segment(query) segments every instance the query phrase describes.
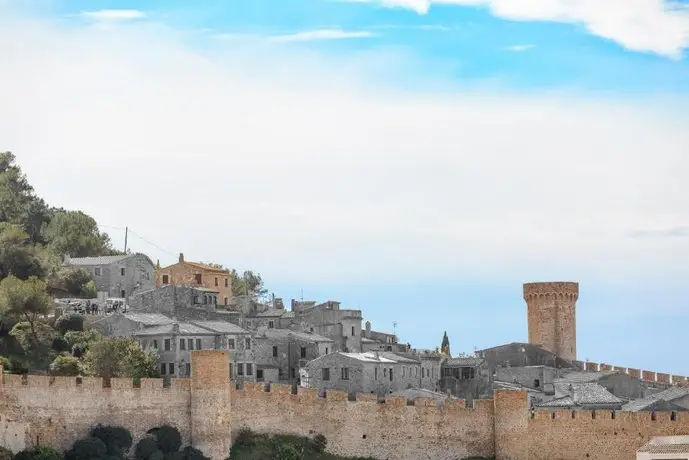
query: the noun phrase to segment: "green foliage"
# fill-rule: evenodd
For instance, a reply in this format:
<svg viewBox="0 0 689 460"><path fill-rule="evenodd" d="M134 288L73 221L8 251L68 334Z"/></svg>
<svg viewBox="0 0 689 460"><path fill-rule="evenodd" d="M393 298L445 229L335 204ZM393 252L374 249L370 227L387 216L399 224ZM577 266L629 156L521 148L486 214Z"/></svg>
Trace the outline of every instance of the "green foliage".
<svg viewBox="0 0 689 460"><path fill-rule="evenodd" d="M0 446L0 460L13 460L14 456L13 452L10 450L4 447Z"/></svg>
<svg viewBox="0 0 689 460"><path fill-rule="evenodd" d="M131 377L136 378L157 377L157 356L151 351L143 351L137 342L129 338L109 338L92 342L84 356L84 370L90 375L107 378L118 377Z"/></svg>
<svg viewBox="0 0 689 460"><path fill-rule="evenodd" d="M155 428L148 432L156 439L159 450L166 454L176 452L180 449L182 443L180 431L176 428L168 425L163 425L163 426Z"/></svg>
<svg viewBox="0 0 689 460"><path fill-rule="evenodd" d="M19 226L15 224L4 223L0 223L0 279L8 276L13 275L21 279L26 279L32 276L44 276L46 272L42 263L45 258L41 248L31 243L29 235Z"/></svg>
<svg viewBox="0 0 689 460"><path fill-rule="evenodd" d="M314 438L313 442L315 451L320 453L325 452L325 451L327 447L327 440L325 436L321 434L317 434Z"/></svg>
<svg viewBox="0 0 689 460"><path fill-rule="evenodd" d="M52 343L55 337L55 330L44 321L39 320L32 323L28 321L23 321L16 324L9 334L16 339L26 353L37 357L47 356L52 347Z"/></svg>
<svg viewBox="0 0 689 460"><path fill-rule="evenodd" d="M52 350L58 353L67 352L71 352L71 348L67 341L62 337L57 336L53 339L51 347Z"/></svg>
<svg viewBox="0 0 689 460"><path fill-rule="evenodd" d="M61 290L75 297L94 298L89 296L91 287L92 278L89 272L84 269L78 269L62 267L58 269L50 281L51 288Z"/></svg>
<svg viewBox="0 0 689 460"><path fill-rule="evenodd" d="M71 313L62 316L58 318L55 324L55 328L59 333L64 335L68 332L73 331L83 331L84 325L84 318L82 315L75 313Z"/></svg>
<svg viewBox="0 0 689 460"><path fill-rule="evenodd" d="M50 374L57 376L78 376L80 373L80 363L79 359L69 354L59 354L50 365Z"/></svg>
<svg viewBox="0 0 689 460"><path fill-rule="evenodd" d="M82 296L83 298L92 299L97 297L97 289L95 284L93 280L91 280L85 284L82 289Z"/></svg>
<svg viewBox="0 0 689 460"><path fill-rule="evenodd" d="M101 233L95 220L81 211L59 211L53 216L45 231L46 238L50 243L51 248L58 254L67 254L73 257L89 257L110 254L111 249L109 236L105 233Z"/></svg>
<svg viewBox="0 0 689 460"><path fill-rule="evenodd" d="M133 442L133 438L130 432L126 429L120 426L105 426L99 425L92 430L91 435L96 438L100 439L105 445L107 449L107 455L113 457L124 459L127 453L131 447Z"/></svg>
<svg viewBox="0 0 689 460"><path fill-rule="evenodd" d="M264 288L264 284L261 275L250 270L246 271L241 275L234 269L230 271L231 283L232 281L231 287L233 296L250 295L250 296L259 297L264 296L268 291Z"/></svg>
<svg viewBox="0 0 689 460"><path fill-rule="evenodd" d="M15 460L63 460L63 454L59 452L55 449L49 446L40 445L42 446L37 446L30 449L26 449L19 452L15 455Z"/></svg>
<svg viewBox="0 0 689 460"><path fill-rule="evenodd" d="M152 436L148 436L141 439L137 444L135 450L135 454L134 458L138 460L149 460L154 453L159 452L158 445L156 439Z"/></svg>
<svg viewBox="0 0 689 460"><path fill-rule="evenodd" d="M6 372L11 372L12 367L11 365L11 361L7 358L3 356L0 356L0 366L2 366L3 371Z"/></svg>
<svg viewBox="0 0 689 460"><path fill-rule="evenodd" d="M166 425L149 430L148 435L140 440L136 445L134 458L137 460L211 460L199 450L189 446L179 451L182 443L180 432L174 427Z"/></svg>
<svg viewBox="0 0 689 460"><path fill-rule="evenodd" d="M103 459L107 454L107 448L104 442L99 438L91 436L83 439L77 440L69 451L66 451L64 455L65 460L84 460Z"/></svg>
<svg viewBox="0 0 689 460"><path fill-rule="evenodd" d="M177 458L169 458L166 455L166 460L210 460L210 458L205 456L201 450L188 446L178 453L172 454L172 456Z"/></svg>

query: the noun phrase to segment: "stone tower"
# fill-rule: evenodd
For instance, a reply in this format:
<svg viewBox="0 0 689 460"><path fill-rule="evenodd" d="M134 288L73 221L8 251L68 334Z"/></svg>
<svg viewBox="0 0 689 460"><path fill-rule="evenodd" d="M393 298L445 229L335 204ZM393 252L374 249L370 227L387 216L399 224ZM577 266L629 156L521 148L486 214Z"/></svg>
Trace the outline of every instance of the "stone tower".
<svg viewBox="0 0 689 460"><path fill-rule="evenodd" d="M527 283L523 285L523 295L527 304L528 316L528 343L542 345L563 359L576 360L576 303L579 292L579 286L577 282L542 282L540 283Z"/></svg>

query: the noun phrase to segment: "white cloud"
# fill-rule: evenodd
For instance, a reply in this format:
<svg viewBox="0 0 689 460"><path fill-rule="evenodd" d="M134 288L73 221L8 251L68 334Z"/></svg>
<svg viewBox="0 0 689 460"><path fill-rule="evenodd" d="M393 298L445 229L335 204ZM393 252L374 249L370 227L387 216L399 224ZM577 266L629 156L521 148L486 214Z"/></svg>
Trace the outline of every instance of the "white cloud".
<svg viewBox="0 0 689 460"><path fill-rule="evenodd" d="M510 20L529 21L548 21L581 24L592 34L614 41L629 50L654 53L673 58L680 58L683 50L689 47L689 5L676 1L656 0L452 0L351 0L358 3L378 3L388 7L406 8L425 15L433 5L448 5L488 7L494 16Z"/></svg>
<svg viewBox="0 0 689 460"><path fill-rule="evenodd" d="M531 45L514 45L506 47L506 50L516 52L523 52L533 48L535 46Z"/></svg>
<svg viewBox="0 0 689 460"><path fill-rule="evenodd" d="M103 10L92 11L88 11L80 13L80 16L86 19L98 21L125 21L145 18L147 16L144 12L134 9L101 9Z"/></svg>
<svg viewBox="0 0 689 460"><path fill-rule="evenodd" d="M308 41L333 40L359 38L369 38L374 36L371 32L365 31L346 31L338 29L317 29L319 30L304 31L291 34L278 35L270 37L271 40L277 42L297 42Z"/></svg>
<svg viewBox="0 0 689 460"><path fill-rule="evenodd" d="M268 279L321 281L382 280L401 277L521 274L527 279L576 278L587 276L681 276L689 254L689 238L630 238L630 232L687 226L689 203L689 123L684 100L656 104L587 99L584 95L521 96L486 92L403 92L392 89L377 73L401 74L396 57L377 53L356 61L262 47L192 49L174 31L129 24L126 34L110 29L52 27L49 23L14 19L0 14L0 54L5 72L0 73L0 148L13 150L40 194L53 204L86 210L105 225L128 226L163 249L195 259L259 269ZM129 245L169 264L174 257L130 237Z"/></svg>

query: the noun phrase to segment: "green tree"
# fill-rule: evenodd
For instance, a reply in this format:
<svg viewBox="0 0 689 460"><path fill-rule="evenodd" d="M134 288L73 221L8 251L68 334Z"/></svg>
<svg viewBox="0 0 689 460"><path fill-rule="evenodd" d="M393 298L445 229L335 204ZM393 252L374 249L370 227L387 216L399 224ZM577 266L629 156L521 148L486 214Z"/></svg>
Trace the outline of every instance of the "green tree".
<svg viewBox="0 0 689 460"><path fill-rule="evenodd" d="M143 350L135 340L127 338L109 338L91 343L84 357L84 370L90 375L107 378L118 377L131 377L136 378L157 377L157 358L154 353Z"/></svg>
<svg viewBox="0 0 689 460"><path fill-rule="evenodd" d="M78 376L80 373L80 364L79 359L69 354L59 354L50 365L50 374L57 376Z"/></svg>
<svg viewBox="0 0 689 460"><path fill-rule="evenodd" d="M89 284L92 280L90 273L84 269L67 268L63 267L58 270L55 275L50 281L51 287L63 290L75 297L87 297L86 294L90 294L90 288Z"/></svg>
<svg viewBox="0 0 689 460"><path fill-rule="evenodd" d="M14 456L15 460L62 460L64 456L60 452L50 446L40 445L32 448L23 450L19 452Z"/></svg>
<svg viewBox="0 0 689 460"><path fill-rule="evenodd" d="M44 320L50 308L52 301L46 292L46 283L35 277L31 277L27 280L20 280L12 275L0 281L0 315L14 318L20 321L13 328L11 334L19 340L25 350L32 349L40 352L48 339L47 346L51 343L54 334L51 333L52 329Z"/></svg>
<svg viewBox="0 0 689 460"><path fill-rule="evenodd" d="M447 335L447 332L445 330L444 335L441 343L440 352L449 356L450 356L450 344L449 339Z"/></svg>
<svg viewBox="0 0 689 460"><path fill-rule="evenodd" d="M45 231L46 237L55 252L62 255L67 254L73 257L86 257L112 254L109 236L105 233L101 233L95 220L88 215L80 211L58 211L52 218Z"/></svg>
<svg viewBox="0 0 689 460"><path fill-rule="evenodd" d="M244 271L241 275L234 269L230 271L230 275L232 283L232 292L233 296L249 295L255 297L262 297L268 292L264 287L264 283L260 274L254 272L250 270Z"/></svg>
<svg viewBox="0 0 689 460"><path fill-rule="evenodd" d="M68 344L73 355L77 357L80 357L87 352L91 344L92 344L104 339L96 330L90 329L83 331L70 331L66 333L63 338Z"/></svg>
<svg viewBox="0 0 689 460"><path fill-rule="evenodd" d="M12 275L22 279L26 279L32 276L44 277L46 272L43 267L41 250L30 242L29 235L19 226L15 224L5 223L0 223L0 279Z"/></svg>
<svg viewBox="0 0 689 460"><path fill-rule="evenodd" d="M64 335L68 332L73 331L84 331L84 316L77 313L70 313L59 317L55 323L55 328L59 333Z"/></svg>

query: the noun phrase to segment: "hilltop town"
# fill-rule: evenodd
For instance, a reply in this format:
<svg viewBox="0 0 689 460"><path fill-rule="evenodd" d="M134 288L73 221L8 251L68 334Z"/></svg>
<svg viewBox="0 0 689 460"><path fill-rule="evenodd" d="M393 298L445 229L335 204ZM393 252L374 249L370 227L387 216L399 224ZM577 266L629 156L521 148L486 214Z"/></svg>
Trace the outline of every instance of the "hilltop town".
<svg viewBox="0 0 689 460"><path fill-rule="evenodd" d="M78 422L79 428L105 418L128 424L142 412L152 424L176 420L187 443L204 446L204 452L215 459L227 454L231 436L243 422L255 429L317 433L319 416L302 405L332 404L335 409L349 411L340 403L387 404L389 413L380 412L373 421L364 412L348 419L362 431L386 438L380 426L417 416L421 434L400 429L414 447L405 453L387 442L374 447L354 446L332 419L321 420L338 453L415 459L425 447L436 453L431 458L458 458L442 454L442 438L466 454L507 458L535 458L532 451L498 439L508 405L525 435L545 420L562 420L564 410L571 421L605 412L604 420L657 421L660 413L675 426L639 430L639 435L617 441L623 452L634 452L656 433L686 434L684 412L689 411L689 382L686 376L578 360L576 314L580 285L575 282L538 282L515 286L515 302L524 302L528 323L528 342L500 344L470 353L452 354L450 337L444 334L437 349L419 350L392 333L376 330L361 310L344 308L338 301L266 298L260 275L248 271L242 276L219 265L190 260L181 252L176 263L165 267L145 254L115 250L93 220L83 213L50 208L35 194L10 153L0 156L0 174L5 188L0 193L3 206L0 219L0 311L3 315L3 390L9 423L2 435L3 445L16 451L45 441L65 448L81 434L78 429L45 428L45 418L69 419L56 395L69 400L72 391L94 390L82 400L96 405L87 412L95 419ZM472 434L454 427L451 433L432 427L431 418L461 417L476 429ZM194 388L211 392L225 407L202 400L198 415L184 416L195 403ZM196 424L206 426L194 417L209 417L216 411L224 422L205 428L210 434L193 435ZM152 401L182 411L173 416L149 411ZM120 401L112 402L116 391L134 392L122 413ZM306 426L293 420L300 410L310 415ZM168 404L161 393L144 393L166 389L176 392ZM115 408L111 416L101 411L100 399ZM579 450L556 458L579 458ZM560 452L557 443L548 445L549 452ZM585 457L610 458L591 451Z"/></svg>

